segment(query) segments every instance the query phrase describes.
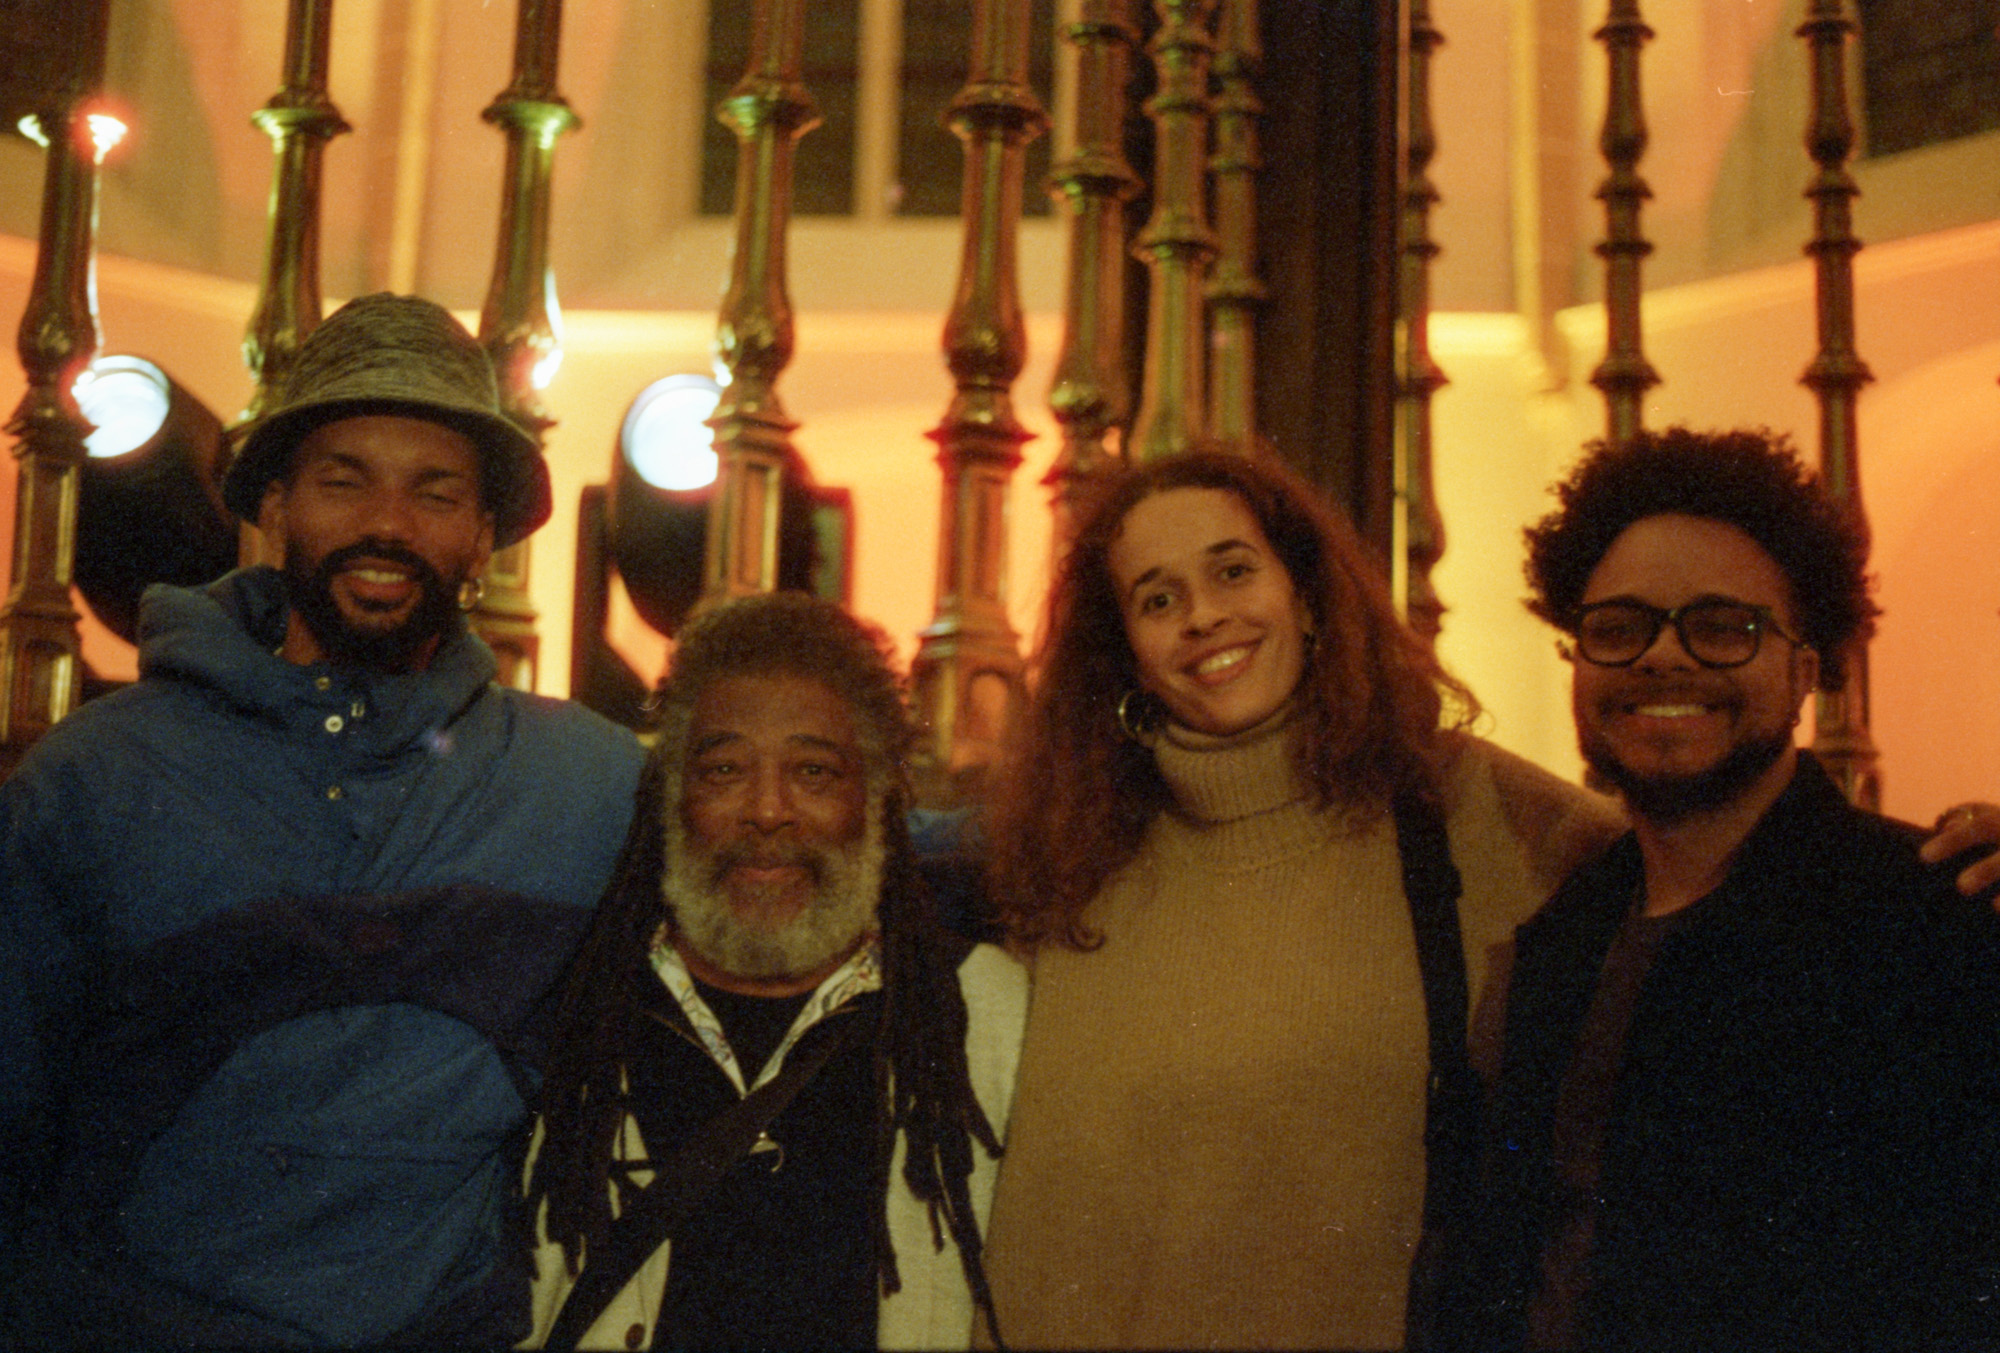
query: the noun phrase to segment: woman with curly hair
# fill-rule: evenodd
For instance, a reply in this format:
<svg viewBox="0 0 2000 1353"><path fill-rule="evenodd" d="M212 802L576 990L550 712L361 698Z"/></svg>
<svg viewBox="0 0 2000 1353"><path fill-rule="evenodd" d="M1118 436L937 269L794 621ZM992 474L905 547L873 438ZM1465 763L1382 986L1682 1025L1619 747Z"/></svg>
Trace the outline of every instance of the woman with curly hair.
<svg viewBox="0 0 2000 1353"><path fill-rule="evenodd" d="M1427 805L1464 883L1459 908L1467 973L1476 991L1490 949L1619 828L1610 805L1465 732L1478 705L1402 624L1355 534L1277 462L1199 452L1131 469L1109 483L1086 514L1052 593L1034 697L995 806L993 882L1012 935L1034 955L1035 987L987 1260L997 1309L1012 1341L1030 1347L1391 1347L1405 1343L1405 1293L1425 1214L1426 1001L1394 810Z"/></svg>

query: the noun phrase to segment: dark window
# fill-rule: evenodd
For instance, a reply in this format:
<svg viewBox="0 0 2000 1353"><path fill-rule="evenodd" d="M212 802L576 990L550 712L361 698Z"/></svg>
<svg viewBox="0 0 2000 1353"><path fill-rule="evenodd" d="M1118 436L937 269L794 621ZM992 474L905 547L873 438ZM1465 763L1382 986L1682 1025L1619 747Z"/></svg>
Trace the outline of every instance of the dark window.
<svg viewBox="0 0 2000 1353"><path fill-rule="evenodd" d="M1861 0L1863 71L1868 155L1888 155L2000 127L2000 0Z"/></svg>
<svg viewBox="0 0 2000 1353"><path fill-rule="evenodd" d="M964 0L905 0L897 160L899 178L894 190L893 211L908 216L957 216L961 206L964 162L962 141L944 124L946 110L966 81L971 61L972 6ZM1031 8L1029 83L1045 112L1052 111L1054 0L1033 0ZM1046 184L1050 160L1050 138L1046 130L1028 145L1024 213L1044 216L1052 210Z"/></svg>
<svg viewBox="0 0 2000 1353"><path fill-rule="evenodd" d="M854 212L856 119L859 70L859 0L813 0L804 6L803 81L821 116L820 124L797 141L792 208L799 215L848 215ZM749 63L753 6L746 0L720 0L710 6L704 106L713 112L742 78ZM701 214L728 216L733 210L738 144L733 130L711 116L705 127L702 146Z"/></svg>

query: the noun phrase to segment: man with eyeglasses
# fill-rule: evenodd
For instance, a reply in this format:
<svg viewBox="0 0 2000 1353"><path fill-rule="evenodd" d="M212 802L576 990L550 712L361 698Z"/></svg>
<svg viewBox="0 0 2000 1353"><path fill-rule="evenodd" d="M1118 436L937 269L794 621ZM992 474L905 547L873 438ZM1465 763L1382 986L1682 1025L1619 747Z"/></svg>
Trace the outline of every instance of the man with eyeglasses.
<svg viewBox="0 0 2000 1353"><path fill-rule="evenodd" d="M1462 1348L1801 1349L1983 1346L2000 1332L2000 1231L1990 1215L2000 1192L2000 918L1919 856L1920 832L1852 808L1811 754L1793 745L1801 705L1816 687L1838 688L1845 646L1872 626L1864 533L1807 475L1784 442L1761 433L1672 430L1593 450L1557 491L1561 508L1528 532L1531 608L1566 632L1578 733L1585 759L1627 802L1633 832L1570 880L1518 934L1504 1005L1504 1053L1487 1118L1480 1204L1459 1277Z"/></svg>

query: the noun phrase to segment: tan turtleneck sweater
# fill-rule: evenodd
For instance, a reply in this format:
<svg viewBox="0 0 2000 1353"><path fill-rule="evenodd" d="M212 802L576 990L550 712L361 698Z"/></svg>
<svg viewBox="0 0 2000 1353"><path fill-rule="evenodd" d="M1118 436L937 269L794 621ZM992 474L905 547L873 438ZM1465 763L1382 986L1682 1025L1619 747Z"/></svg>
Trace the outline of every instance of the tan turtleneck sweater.
<svg viewBox="0 0 2000 1353"><path fill-rule="evenodd" d="M987 1260L1004 1340L1025 1348L1399 1347L1410 1254L1421 1225L1427 1035L1422 991L1391 817L1358 823L1312 809L1291 768L1290 729L1281 725L1222 741L1178 731L1155 749L1180 809L1153 822L1139 856L1093 901L1085 917L1105 938L1094 953L1049 949L1038 956L1012 1121L993 1213ZM1466 890L1461 907L1471 983L1477 993L1488 956L1570 871L1621 830L1608 804L1503 751L1468 737L1448 780L1448 832Z"/></svg>

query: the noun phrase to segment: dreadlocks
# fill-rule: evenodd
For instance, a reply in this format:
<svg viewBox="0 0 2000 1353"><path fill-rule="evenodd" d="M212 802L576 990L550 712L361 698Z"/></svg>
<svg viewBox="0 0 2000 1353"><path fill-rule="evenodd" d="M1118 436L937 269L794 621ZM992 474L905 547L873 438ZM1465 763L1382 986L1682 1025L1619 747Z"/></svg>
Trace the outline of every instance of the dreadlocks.
<svg viewBox="0 0 2000 1353"><path fill-rule="evenodd" d="M613 1143L626 1112L624 1054L639 1007L637 982L653 979L633 958L644 953L666 914L660 889L665 865L665 824L681 809L682 767L695 705L709 684L735 676L802 676L822 683L849 705L858 726L872 813L879 814L886 851L878 909L884 991L873 1041L875 1231L877 1281L884 1293L901 1290L887 1219L890 1176L897 1133L907 1141L904 1181L926 1205L937 1246L948 1232L956 1246L973 1300L999 1342L969 1190L974 1140L997 1158L1000 1144L972 1089L965 1052L968 1016L956 969L965 947L945 932L916 864L906 823L910 794L902 766L914 737L883 635L835 606L800 594L780 593L739 600L708 613L682 632L671 673L658 692L657 743L639 784L633 820L614 877L557 996L553 1050L540 1104L544 1135L527 1191L529 1215L546 1202L545 1233L561 1245L572 1273L609 1231Z"/></svg>

